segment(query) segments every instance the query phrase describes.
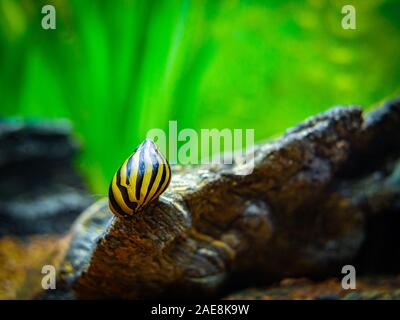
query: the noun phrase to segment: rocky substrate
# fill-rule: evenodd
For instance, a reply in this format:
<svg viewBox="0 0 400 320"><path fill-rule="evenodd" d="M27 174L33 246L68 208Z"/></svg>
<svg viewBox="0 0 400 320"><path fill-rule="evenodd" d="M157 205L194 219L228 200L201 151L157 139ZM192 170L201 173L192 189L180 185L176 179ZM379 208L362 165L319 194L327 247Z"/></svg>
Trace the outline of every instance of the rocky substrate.
<svg viewBox="0 0 400 320"><path fill-rule="evenodd" d="M73 160L78 151L79 147L72 137L71 125L65 121L24 120L7 118L0 121L0 279L0 299L26 299L43 293L41 287L42 267L47 264L58 264L62 258L69 234L69 230L72 224L82 211L86 209L94 200L85 186L79 173L74 169Z"/></svg>
<svg viewBox="0 0 400 320"><path fill-rule="evenodd" d="M400 269L400 234L398 230L400 217L400 99L385 103L373 111L364 115L359 107L336 107L317 115L286 131L284 135L276 140L257 145L253 154L248 154L245 160L254 155L255 167L251 174L241 175L249 161L220 166L174 167L170 188L143 212L129 219L113 217L105 200L98 202L81 215L73 227L70 243L59 276L60 289L46 297L91 298L117 298L134 299L171 297L185 298L190 291L190 297L222 297L243 287L270 285L286 278L306 277L319 280L339 275L343 265L350 264L356 268L358 275L399 273Z"/></svg>
<svg viewBox="0 0 400 320"><path fill-rule="evenodd" d="M265 288L251 288L236 292L225 297L226 300L400 300L400 276L370 276L368 277L362 277L357 280L355 289L343 289L341 282L338 278L332 278L321 281L314 281L304 278L290 278L284 279L278 283Z"/></svg>
<svg viewBox="0 0 400 320"><path fill-rule="evenodd" d="M143 299L148 298L302 299L399 299L400 237L398 230L400 218L400 99L386 102L366 115L356 106L336 107L315 116L286 131L283 137L257 145L254 151L231 165L216 165L189 167L174 166L171 185L161 197L142 212L129 219L114 217L108 208L107 199L100 200L87 208L93 200L71 163L78 147L70 136L70 126L64 123L32 123L8 120L0 123L0 221L0 298L76 299L103 298ZM42 265L52 264L58 269L57 290L41 290ZM357 290L345 290L341 287L342 265L353 265L357 271ZM248 168L252 156L254 160L254 169L250 174L242 175Z"/></svg>
<svg viewBox="0 0 400 320"><path fill-rule="evenodd" d="M78 150L78 146L71 136L71 125L66 121L47 122L41 121L24 121L16 119L2 119L0 125L0 236L9 235L21 235L59 233L66 232L79 214L92 203L94 198L90 196L80 176L73 167L73 159Z"/></svg>

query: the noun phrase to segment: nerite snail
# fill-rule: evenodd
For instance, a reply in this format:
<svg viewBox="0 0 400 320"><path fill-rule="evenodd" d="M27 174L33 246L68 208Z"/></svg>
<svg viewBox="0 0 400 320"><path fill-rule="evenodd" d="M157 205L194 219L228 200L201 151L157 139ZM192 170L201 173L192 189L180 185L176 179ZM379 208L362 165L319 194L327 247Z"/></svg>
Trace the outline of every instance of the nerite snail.
<svg viewBox="0 0 400 320"><path fill-rule="evenodd" d="M143 143L138 146L130 157L123 163L114 176L109 188L109 206L112 212L117 216L127 217L143 210L148 203L157 199L167 188L171 180L171 168L166 158L162 155L153 141L146 139Z"/></svg>
<svg viewBox="0 0 400 320"><path fill-rule="evenodd" d="M171 169L168 162L158 149L153 141L147 139L136 148L131 156L123 163L114 176L109 188L109 207L115 216L127 218L143 210L150 202L155 200L166 190L170 183L171 179ZM191 237L203 242L207 242L216 247L222 248L230 258L234 258L235 252L227 245L224 242L199 232L195 228L191 228L188 232Z"/></svg>

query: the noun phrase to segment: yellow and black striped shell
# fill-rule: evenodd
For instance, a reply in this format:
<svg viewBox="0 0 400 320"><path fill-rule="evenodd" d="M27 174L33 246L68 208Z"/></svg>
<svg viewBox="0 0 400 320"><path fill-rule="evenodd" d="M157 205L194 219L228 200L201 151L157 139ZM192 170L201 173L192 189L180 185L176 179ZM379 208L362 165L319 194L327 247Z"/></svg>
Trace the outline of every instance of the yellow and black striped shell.
<svg viewBox="0 0 400 320"><path fill-rule="evenodd" d="M112 212L118 216L127 217L142 210L150 202L158 198L167 188L171 179L171 169L167 160L160 152L153 141L146 139L143 143L138 146L130 157L123 163L114 176L109 188L109 206Z"/></svg>

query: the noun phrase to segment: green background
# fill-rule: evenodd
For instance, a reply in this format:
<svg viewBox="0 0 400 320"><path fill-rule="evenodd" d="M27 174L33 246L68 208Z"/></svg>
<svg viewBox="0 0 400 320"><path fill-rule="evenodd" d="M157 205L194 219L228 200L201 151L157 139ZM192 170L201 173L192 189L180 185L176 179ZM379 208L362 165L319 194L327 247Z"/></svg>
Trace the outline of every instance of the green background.
<svg viewBox="0 0 400 320"><path fill-rule="evenodd" d="M363 0L353 1L277 1L215 1L145 1L123 0L108 1L70 0L46 1L0 0L0 111L2 116L19 116L31 118L69 118L72 122L76 136L84 149L77 162L94 192L105 193L111 177L121 163L152 128L168 129L168 120L178 120L178 129L222 128L254 128L256 141L275 136L308 116L338 104L359 104L368 108L400 92L400 1ZM57 30L41 29L41 6L51 3L57 9ZM343 30L341 7L350 3L356 7L357 30Z"/></svg>

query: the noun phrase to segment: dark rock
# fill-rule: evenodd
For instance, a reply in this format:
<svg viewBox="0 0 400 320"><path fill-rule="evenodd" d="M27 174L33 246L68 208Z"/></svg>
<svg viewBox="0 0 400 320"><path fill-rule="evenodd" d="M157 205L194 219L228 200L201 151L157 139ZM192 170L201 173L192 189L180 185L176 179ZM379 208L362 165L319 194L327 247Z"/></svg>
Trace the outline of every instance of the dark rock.
<svg viewBox="0 0 400 320"><path fill-rule="evenodd" d="M65 121L49 122L31 122L14 119L3 119L0 124L0 235L24 235L42 233L62 233L68 231L71 224L80 212L94 201L86 189L80 176L73 167L72 160L78 150L78 146L71 137L71 129L69 123Z"/></svg>
<svg viewBox="0 0 400 320"><path fill-rule="evenodd" d="M319 278L340 274L343 264L355 264L356 269L367 269L369 262L361 258L371 250L370 243L380 236L371 231L371 224L377 216L383 218L383 231L393 232L390 225L393 221L385 219L389 213L399 215L399 166L400 106L398 100L384 104L382 108L363 117L361 109L354 107L337 107L309 119L286 132L280 139L256 146L254 154L256 166L250 175L238 175L246 164L236 164L229 166L204 166L174 169L171 185L163 195L143 212L129 219L113 218L105 200L98 203L83 215L76 226L60 279L64 279L66 293L72 290L77 298L132 298L183 297L190 291L192 297L209 296L221 296L227 289L277 281L286 277L305 276ZM377 261L385 261L398 271L400 264L393 252L398 251L400 239L395 235L385 251L378 253Z"/></svg>

